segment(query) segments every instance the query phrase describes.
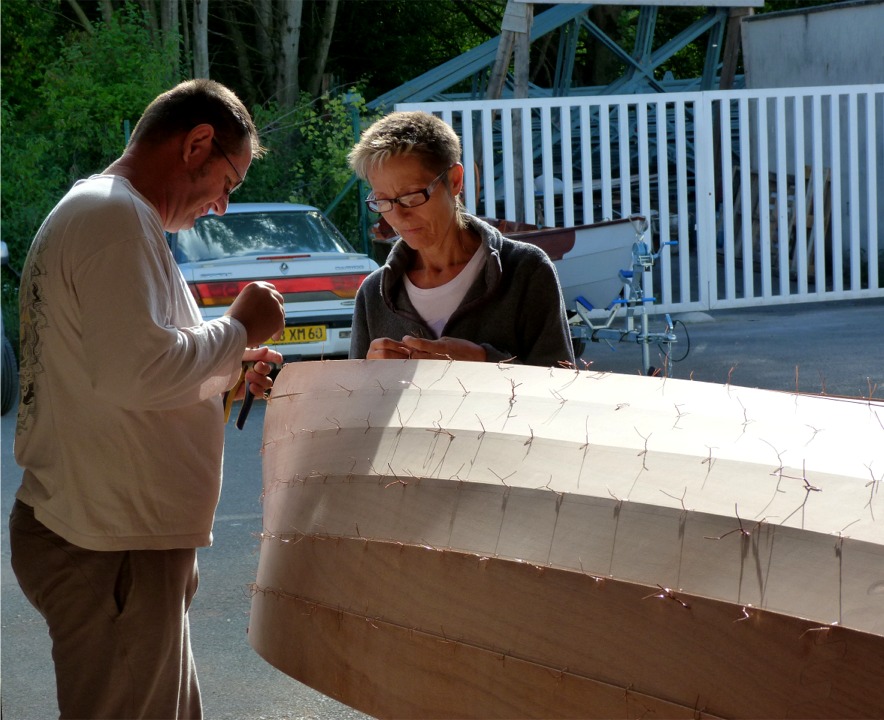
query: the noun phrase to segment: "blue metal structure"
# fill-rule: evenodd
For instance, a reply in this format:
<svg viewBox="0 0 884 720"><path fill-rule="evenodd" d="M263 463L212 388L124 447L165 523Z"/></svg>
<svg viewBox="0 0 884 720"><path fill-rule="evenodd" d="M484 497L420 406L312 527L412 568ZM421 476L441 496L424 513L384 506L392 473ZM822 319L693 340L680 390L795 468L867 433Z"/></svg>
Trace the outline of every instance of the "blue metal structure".
<svg viewBox="0 0 884 720"><path fill-rule="evenodd" d="M531 97L554 97L578 95L604 95L713 89L721 64L722 47L730 9L720 7L710 8L705 15L654 50L654 37L659 11L656 5L640 6L634 48L622 48L588 17L593 4L557 4L535 17L530 30L530 41L534 42L552 32L560 33L553 87L547 89L531 84L529 93ZM489 75L502 37L498 36L376 98L367 104L368 110L391 110L396 103L435 101L458 99L482 99L485 95ZM624 74L607 86L575 87L572 82L578 45L581 41L600 42L626 66ZM679 81L655 78L655 70L680 51L703 35L708 35L704 71L700 78ZM512 96L513 82L511 76L503 89L503 97ZM469 82L470 92L452 90Z"/></svg>

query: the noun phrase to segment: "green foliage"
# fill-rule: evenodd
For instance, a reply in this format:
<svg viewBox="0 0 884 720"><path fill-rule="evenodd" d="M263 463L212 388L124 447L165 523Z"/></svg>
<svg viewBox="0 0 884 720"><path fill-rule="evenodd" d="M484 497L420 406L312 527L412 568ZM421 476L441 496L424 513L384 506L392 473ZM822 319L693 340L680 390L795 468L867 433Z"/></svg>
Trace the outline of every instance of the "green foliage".
<svg viewBox="0 0 884 720"><path fill-rule="evenodd" d="M116 14L110 23L97 26L95 34L83 34L74 42L65 47L60 59L48 67L40 94L45 111L45 119L52 132L65 137L71 179L99 170L120 154L125 145L124 120L135 123L146 105L158 94L176 82L178 78L169 78L166 61L168 51L155 45L136 8L131 5Z"/></svg>
<svg viewBox="0 0 884 720"><path fill-rule="evenodd" d="M0 212L14 267L21 267L28 246L42 219L74 180L101 170L122 152L126 139L124 121L133 125L148 102L180 78L170 76L169 60L180 38L172 36L164 46L152 36L139 2L115 2L114 19L105 25L98 3L80 3L92 22L93 32L85 32L64 0L2 0L3 182ZM422 0L418 13L412 0L349 0L340 6L327 68L333 76L331 93L313 102L306 100L285 116L269 101L253 111L270 154L251 168L248 181L236 200L296 200L327 208L352 178L345 157L355 139L351 111L336 93L357 86L366 97L374 97L480 43L497 31L505 3L495 0ZM212 76L235 89L244 83L234 51L255 48L253 6L244 2L233 6L245 44L237 43L223 13L210 12ZM358 247L360 243L358 200L354 189L337 204L332 219ZM248 62L255 75L255 97L274 98L274 79L263 75L264 64L255 55ZM308 3L301 35L303 49L309 53L322 13ZM301 62L302 82L312 63ZM416 42L396 40L391 52L391 38L415 38Z"/></svg>
<svg viewBox="0 0 884 720"><path fill-rule="evenodd" d="M4 48L2 121L3 133L2 197L0 203L4 239L9 247L11 267L20 269L32 239L44 217L75 180L101 170L120 154L126 143L124 120L134 124L147 103L168 86L164 49L154 44L136 6L132 5L117 13L110 24L97 24L91 34L81 30L63 38L50 36L53 18L46 10L59 7L57 2L33 4L28 0L3 0L3 50ZM3 281L3 313L12 312L17 303L15 283ZM10 43L18 51L6 57Z"/></svg>
<svg viewBox="0 0 884 720"><path fill-rule="evenodd" d="M500 23L507 3L502 0L348 0L340 4L328 65L347 78L366 78L365 95L369 100L392 89L482 43L500 32Z"/></svg>
<svg viewBox="0 0 884 720"><path fill-rule="evenodd" d="M3 103L3 172L2 223L14 264L21 264L27 247L41 220L75 179L100 171L120 154L125 145L124 120L134 124L147 103L168 85L163 73L163 50L155 47L134 6L116 14L112 23L97 25L93 33L82 32L72 36L52 61L46 65L35 89L27 91L22 87L18 96L6 94ZM33 76L33 67L22 67L18 75L8 72L16 90L25 84L22 76ZM4 67L4 87L8 76Z"/></svg>
<svg viewBox="0 0 884 720"><path fill-rule="evenodd" d="M65 172L55 163L56 151L53 139L44 133L36 132L26 120L22 120L4 98L2 106L3 146L2 218L4 240L8 243L13 266L20 267L29 244L47 211L58 197L47 197L48 192L62 187L66 179Z"/></svg>
<svg viewBox="0 0 884 720"><path fill-rule="evenodd" d="M294 200L311 198L315 204L326 205L330 203L351 174L347 164L347 155L355 140L353 116L356 112L357 127L360 108L364 103L360 97L358 104L349 107L341 98L323 97L316 103L310 103L308 98L304 98L308 103L302 105L298 126L298 142L302 144L304 149L294 166L292 196Z"/></svg>
<svg viewBox="0 0 884 720"><path fill-rule="evenodd" d="M3 98L16 104L34 101L34 88L40 86L46 66L57 58L62 39L54 29L56 16L61 0L4 0L0 5L2 34L0 71L2 75Z"/></svg>

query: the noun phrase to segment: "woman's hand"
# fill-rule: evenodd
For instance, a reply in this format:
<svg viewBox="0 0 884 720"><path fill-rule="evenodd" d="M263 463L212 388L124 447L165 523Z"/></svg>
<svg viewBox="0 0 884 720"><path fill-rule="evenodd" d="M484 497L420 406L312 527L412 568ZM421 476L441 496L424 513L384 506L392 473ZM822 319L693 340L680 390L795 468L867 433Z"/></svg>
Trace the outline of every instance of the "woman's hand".
<svg viewBox="0 0 884 720"><path fill-rule="evenodd" d="M366 355L366 359L407 359L412 356L409 348L403 344L403 342L394 340L390 338L377 338L371 342L368 351Z"/></svg>
<svg viewBox="0 0 884 720"><path fill-rule="evenodd" d="M409 336L404 336L401 343L409 350L411 359L438 359L472 361L486 362L486 351L482 346L467 340L457 338L445 337L437 339L428 339Z"/></svg>
<svg viewBox="0 0 884 720"><path fill-rule="evenodd" d="M482 362L486 361L486 350L482 346L467 340L457 338L445 337L437 339L429 339L406 336L402 340L402 345L409 350L411 359L438 359L472 361Z"/></svg>
<svg viewBox="0 0 884 720"><path fill-rule="evenodd" d="M459 338L444 337L437 339L426 339L405 335L400 342L389 338L379 338L371 341L366 359L436 359L474 361L483 362L487 360L486 351L481 345Z"/></svg>

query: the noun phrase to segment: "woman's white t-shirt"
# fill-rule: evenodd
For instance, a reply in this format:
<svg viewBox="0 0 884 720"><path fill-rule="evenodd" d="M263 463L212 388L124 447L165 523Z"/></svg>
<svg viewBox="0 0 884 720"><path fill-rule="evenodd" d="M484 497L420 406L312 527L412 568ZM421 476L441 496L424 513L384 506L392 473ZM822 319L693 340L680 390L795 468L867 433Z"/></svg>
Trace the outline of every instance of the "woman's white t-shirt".
<svg viewBox="0 0 884 720"><path fill-rule="evenodd" d="M440 286L432 288L419 288L405 275L405 287L411 303L433 332L435 338L439 338L448 320L465 297L467 292L484 267L487 252L481 244L470 260L459 274L448 282Z"/></svg>

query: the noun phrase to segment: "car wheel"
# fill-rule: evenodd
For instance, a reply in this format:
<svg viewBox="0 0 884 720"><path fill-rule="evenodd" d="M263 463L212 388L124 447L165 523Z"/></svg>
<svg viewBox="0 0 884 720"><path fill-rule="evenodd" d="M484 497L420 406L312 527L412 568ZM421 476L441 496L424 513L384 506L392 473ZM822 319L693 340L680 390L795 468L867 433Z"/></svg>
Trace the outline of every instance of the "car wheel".
<svg viewBox="0 0 884 720"><path fill-rule="evenodd" d="M2 366L0 378L0 382L2 382L2 407L0 407L0 414L4 415L12 408L17 393L18 379L18 367L16 358L11 343L5 335L2 338Z"/></svg>

